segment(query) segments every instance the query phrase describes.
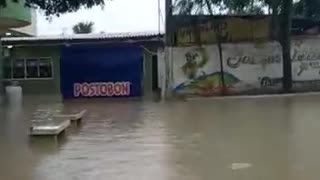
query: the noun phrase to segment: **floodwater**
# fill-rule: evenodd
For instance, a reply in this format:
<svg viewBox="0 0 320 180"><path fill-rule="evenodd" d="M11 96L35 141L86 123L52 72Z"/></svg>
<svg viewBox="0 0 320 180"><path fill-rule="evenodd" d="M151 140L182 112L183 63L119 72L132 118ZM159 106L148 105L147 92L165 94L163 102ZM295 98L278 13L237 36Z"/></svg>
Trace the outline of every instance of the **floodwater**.
<svg viewBox="0 0 320 180"><path fill-rule="evenodd" d="M68 129L67 133L56 142L49 138L33 139L28 138L28 127L31 114L39 103L55 103L53 99L30 98L26 100L23 106L0 107L0 180L101 180L208 180L318 180L320 161L320 149L320 96L305 96L303 97L289 97L213 100L199 100L184 102L156 102L145 100L81 100L65 102L66 109L79 109L86 108L88 112L81 126Z"/></svg>

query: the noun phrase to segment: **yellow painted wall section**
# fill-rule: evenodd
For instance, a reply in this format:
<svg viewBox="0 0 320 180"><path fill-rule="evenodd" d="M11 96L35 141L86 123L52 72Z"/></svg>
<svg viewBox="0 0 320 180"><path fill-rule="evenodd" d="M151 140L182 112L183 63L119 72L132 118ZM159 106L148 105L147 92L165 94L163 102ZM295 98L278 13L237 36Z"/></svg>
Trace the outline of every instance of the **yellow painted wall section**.
<svg viewBox="0 0 320 180"><path fill-rule="evenodd" d="M200 24L197 24L200 35L201 43L206 44L213 44L217 42L216 35L216 30L220 27L221 36L223 42L232 42L251 41L265 39L265 40L269 39L270 35L269 20L268 18L251 19L231 17L221 20L220 21L219 25L214 25L212 21ZM182 27L177 29L176 36L176 46L183 46L194 45L196 41L195 33L195 29L190 23L190 27Z"/></svg>

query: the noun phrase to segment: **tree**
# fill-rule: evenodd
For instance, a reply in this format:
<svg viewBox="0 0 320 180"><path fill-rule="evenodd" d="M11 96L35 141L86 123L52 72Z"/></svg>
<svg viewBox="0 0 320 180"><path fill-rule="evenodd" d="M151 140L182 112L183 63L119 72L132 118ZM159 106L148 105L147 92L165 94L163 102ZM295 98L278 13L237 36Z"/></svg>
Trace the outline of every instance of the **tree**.
<svg viewBox="0 0 320 180"><path fill-rule="evenodd" d="M208 11L208 4L212 10L212 14L238 14L236 15L243 14L267 14L280 15L283 6L281 4L284 0L175 0L174 7L176 13L181 14L211 14ZM293 2L293 15L298 16L307 17L320 18L320 0L298 0ZM268 11L265 10L268 9Z"/></svg>
<svg viewBox="0 0 320 180"><path fill-rule="evenodd" d="M54 15L58 15L69 12L74 12L78 10L82 7L86 8L90 8L94 6L102 6L102 8L104 4L104 0L0 0L0 7L4 7L6 6L6 2L9 1L17 2L21 1L25 2L25 5L30 7L30 6L44 10L46 16Z"/></svg>
<svg viewBox="0 0 320 180"><path fill-rule="evenodd" d="M176 0L174 3L174 9L176 13L181 14L234 14L238 15L245 14L263 14L264 12L264 8L270 5L270 9L273 4L273 2L280 2L276 0ZM275 4L279 5L279 3Z"/></svg>
<svg viewBox="0 0 320 180"><path fill-rule="evenodd" d="M92 33L94 24L93 22L81 22L73 26L73 32L76 34L87 34Z"/></svg>
<svg viewBox="0 0 320 180"><path fill-rule="evenodd" d="M294 14L298 16L316 18L320 18L320 1L316 0L301 0L297 2L293 5Z"/></svg>
<svg viewBox="0 0 320 180"><path fill-rule="evenodd" d="M179 13L188 14L192 14L196 13L214 15L214 9L219 9L220 13L224 10L229 14L254 14L260 12L264 7L268 7L269 11L267 12L272 14L272 26L274 27L276 21L281 22L282 26L280 32L280 36L275 37L282 37L279 40L282 46L283 50L283 88L285 92L290 92L292 85L291 59L290 54L291 36L290 38L292 13L293 0L176 0L175 6ZM312 16L317 13L319 8L312 7L312 2L314 6L318 1L316 0L302 0L296 3L302 3L300 9L302 9L306 16ZM217 32L218 46L221 46L219 39L219 32ZM255 11L258 9L256 13Z"/></svg>
<svg viewBox="0 0 320 180"><path fill-rule="evenodd" d="M280 44L282 45L283 57L283 90L286 92L290 92L292 87L292 71L291 50L291 23L292 19L293 1L291 0L282 0L281 9L281 20L282 28L280 32L281 34Z"/></svg>

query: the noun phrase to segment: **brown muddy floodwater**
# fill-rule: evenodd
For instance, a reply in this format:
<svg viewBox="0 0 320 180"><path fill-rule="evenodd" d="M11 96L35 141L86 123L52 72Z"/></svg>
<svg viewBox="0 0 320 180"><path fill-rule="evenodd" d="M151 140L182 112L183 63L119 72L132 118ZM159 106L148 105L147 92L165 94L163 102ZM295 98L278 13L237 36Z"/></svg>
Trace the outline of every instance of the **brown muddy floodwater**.
<svg viewBox="0 0 320 180"><path fill-rule="evenodd" d="M31 114L39 103L54 103L53 98L32 98L25 101L22 107L17 106L5 107L0 107L0 180L7 180L318 180L320 171L320 96L291 97L250 99L208 100L200 100L185 102L163 102L159 103L146 100L123 100L119 101L103 100L81 100L65 102L65 107L78 109L85 108L89 111L82 124L79 128L73 127L69 129L65 137L61 137L58 144L48 138L42 139L30 139L27 134Z"/></svg>

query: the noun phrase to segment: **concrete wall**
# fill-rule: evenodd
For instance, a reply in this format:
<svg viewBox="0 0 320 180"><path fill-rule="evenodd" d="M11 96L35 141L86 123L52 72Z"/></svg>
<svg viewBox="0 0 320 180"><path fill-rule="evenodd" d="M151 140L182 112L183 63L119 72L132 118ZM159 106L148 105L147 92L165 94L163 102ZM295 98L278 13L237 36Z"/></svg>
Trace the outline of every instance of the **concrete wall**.
<svg viewBox="0 0 320 180"><path fill-rule="evenodd" d="M232 16L214 16L216 17L202 15L196 16L190 16L178 15L172 17L172 30L174 35L173 39L175 39L174 46L183 46L196 45L197 39L201 40L202 44L213 44L217 42L216 35L216 30L220 28L221 34L221 38L222 42L228 43L237 42L260 40L266 40L271 39L270 37L271 33L270 28L271 19L267 16L244 16L240 17ZM199 33L199 37L196 37L194 33L198 31Z"/></svg>
<svg viewBox="0 0 320 180"><path fill-rule="evenodd" d="M282 60L282 48L278 42L262 42L258 43L238 43L222 44L222 63L220 63L220 53L217 45L212 45L199 47L195 46L191 47L181 47L167 48L166 52L168 58L166 66L169 70L161 70L162 76L166 76L166 82L162 87L166 86L166 89L176 94L202 96L214 96L226 94L252 94L275 93L282 91L282 79L283 75ZM292 43L292 59L293 91L320 91L320 38L315 37L311 38L295 38Z"/></svg>
<svg viewBox="0 0 320 180"><path fill-rule="evenodd" d="M280 83L269 83L282 78L282 61L281 46L275 42L267 42L269 43L252 44L254 43L224 44L222 46L222 65L220 62L220 56L218 46L214 45L200 47L174 48L172 49L173 75L173 93L190 95L211 96L225 94L229 94L252 93L276 91L281 89ZM222 75L222 69L223 71L223 78Z"/></svg>
<svg viewBox="0 0 320 180"><path fill-rule="evenodd" d="M223 51L223 64L224 76L227 94L239 94L246 93L244 94L267 93L278 92L282 90L282 85L281 81L283 74L282 50L281 45L276 42L267 42L256 44L251 43L229 44L224 44L222 47Z"/></svg>
<svg viewBox="0 0 320 180"><path fill-rule="evenodd" d="M293 41L292 48L292 61L293 89L296 91L316 91L320 90L320 40L319 36L314 38L298 38Z"/></svg>
<svg viewBox="0 0 320 180"><path fill-rule="evenodd" d="M45 47L14 47L11 52L11 58L24 58L47 57L51 57L53 61L53 77L52 79L26 80L18 80L21 85L23 89L23 93L32 95L41 94L57 95L60 94L60 51L59 47L53 47L47 46L49 47L43 46ZM4 85L8 83L8 81L4 81Z"/></svg>

